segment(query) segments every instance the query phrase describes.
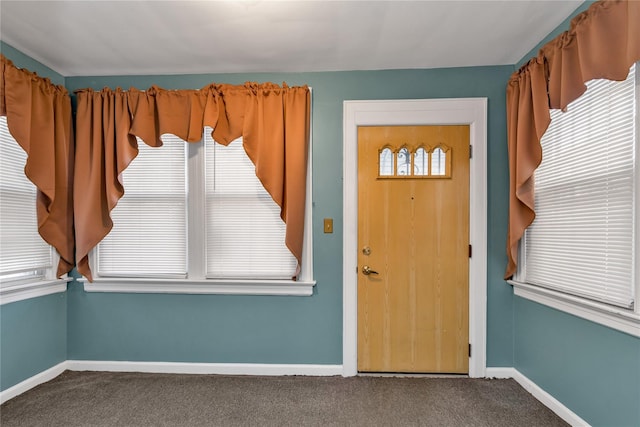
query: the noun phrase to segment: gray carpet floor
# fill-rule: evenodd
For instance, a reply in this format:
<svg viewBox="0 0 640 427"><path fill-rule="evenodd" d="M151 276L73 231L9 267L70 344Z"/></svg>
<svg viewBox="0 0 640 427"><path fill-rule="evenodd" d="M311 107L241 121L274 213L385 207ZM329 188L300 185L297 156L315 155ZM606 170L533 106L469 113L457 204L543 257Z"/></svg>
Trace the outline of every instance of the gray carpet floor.
<svg viewBox="0 0 640 427"><path fill-rule="evenodd" d="M364 376L347 378L337 377L306 377L296 376L274 377L87 372L68 372L9 401L0 407L0 423L2 427L23 426L348 426L565 426L563 421L512 380L495 380L460 378L400 378Z"/></svg>

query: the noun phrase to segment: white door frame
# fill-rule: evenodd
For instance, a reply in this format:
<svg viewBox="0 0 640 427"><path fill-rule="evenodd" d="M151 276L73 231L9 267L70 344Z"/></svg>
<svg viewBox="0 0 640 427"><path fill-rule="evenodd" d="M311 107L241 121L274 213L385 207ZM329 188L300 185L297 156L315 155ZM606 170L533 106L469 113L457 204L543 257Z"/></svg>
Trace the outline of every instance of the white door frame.
<svg viewBox="0 0 640 427"><path fill-rule="evenodd" d="M473 247L473 253L469 263L469 339L472 349L469 365L469 377L485 377L486 361L487 245L487 176L486 172L487 130L487 98L459 98L451 99L344 101L343 134L344 140L343 151L343 219L344 223L343 240L343 376L357 376L357 283L358 177L357 126L412 125L470 125L470 140L473 155L470 164L470 243Z"/></svg>

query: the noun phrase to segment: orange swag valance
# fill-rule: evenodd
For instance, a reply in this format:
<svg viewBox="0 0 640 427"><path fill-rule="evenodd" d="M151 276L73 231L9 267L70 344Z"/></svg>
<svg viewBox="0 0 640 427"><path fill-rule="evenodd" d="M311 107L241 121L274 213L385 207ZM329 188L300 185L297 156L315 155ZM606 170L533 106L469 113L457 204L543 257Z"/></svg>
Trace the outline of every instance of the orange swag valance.
<svg viewBox="0 0 640 427"><path fill-rule="evenodd" d="M24 170L27 177L37 188L36 207L39 233L44 240L56 249L60 257L56 275L59 277L70 271L74 264L74 244L72 190L73 181L74 141L72 127L71 100L65 87L52 84L49 79L39 77L34 73L18 68L4 56L0 54L0 116L7 116L7 123L10 133L27 154L26 164Z"/></svg>
<svg viewBox="0 0 640 427"><path fill-rule="evenodd" d="M109 232L113 226L110 213L125 192L119 177L138 153L136 135L148 145L158 147L162 145L161 135L168 133L173 134L188 142L200 142L205 125L214 128L212 135L217 142L226 145L242 135L245 151L255 166L257 176L273 199L281 208L281 217L286 224L285 243L297 260L299 270L302 257L310 112L310 94L308 86L298 87L279 86L271 83L248 83L242 86L211 84L199 90L166 90L154 86L145 92L133 88L128 91L105 89L98 92L88 89L77 91L76 144L76 161L74 195L76 254L78 271L92 281L92 277L87 255Z"/></svg>
<svg viewBox="0 0 640 427"><path fill-rule="evenodd" d="M526 229L535 219L534 194L534 172L543 159L540 141L550 123L550 109L565 109L569 103L581 96L586 90L585 82L594 79L624 80L633 64L640 59L640 1L612 0L595 2L588 9L572 19L570 29L543 46L538 55L512 75L507 86L507 121L510 181L509 217L507 241L508 263L504 279L510 278L516 271L518 259L518 245Z"/></svg>

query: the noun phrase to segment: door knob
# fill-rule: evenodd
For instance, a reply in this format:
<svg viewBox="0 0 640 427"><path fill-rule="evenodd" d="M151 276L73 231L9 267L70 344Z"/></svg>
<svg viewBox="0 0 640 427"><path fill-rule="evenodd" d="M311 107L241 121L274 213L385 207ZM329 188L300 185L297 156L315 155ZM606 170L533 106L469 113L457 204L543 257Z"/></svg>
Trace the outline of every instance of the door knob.
<svg viewBox="0 0 640 427"><path fill-rule="evenodd" d="M367 275L374 274L380 274L376 271L372 270L371 269L370 267L365 265L362 269L363 274Z"/></svg>

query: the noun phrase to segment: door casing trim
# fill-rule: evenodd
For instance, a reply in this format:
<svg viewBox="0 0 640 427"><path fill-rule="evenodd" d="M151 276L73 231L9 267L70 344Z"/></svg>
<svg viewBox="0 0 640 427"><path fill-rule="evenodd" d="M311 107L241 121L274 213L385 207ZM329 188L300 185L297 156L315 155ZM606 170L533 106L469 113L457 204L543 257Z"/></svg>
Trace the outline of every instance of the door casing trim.
<svg viewBox="0 0 640 427"><path fill-rule="evenodd" d="M486 370L487 249L487 98L454 98L446 99L344 101L343 108L343 270L343 376L357 376L357 246L358 214L357 209L358 185L357 126L412 125L470 125L470 143L473 147L473 157L470 162L469 241L473 248L473 255L469 260L469 339L472 349L469 365L469 377L484 377Z"/></svg>

